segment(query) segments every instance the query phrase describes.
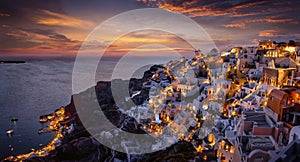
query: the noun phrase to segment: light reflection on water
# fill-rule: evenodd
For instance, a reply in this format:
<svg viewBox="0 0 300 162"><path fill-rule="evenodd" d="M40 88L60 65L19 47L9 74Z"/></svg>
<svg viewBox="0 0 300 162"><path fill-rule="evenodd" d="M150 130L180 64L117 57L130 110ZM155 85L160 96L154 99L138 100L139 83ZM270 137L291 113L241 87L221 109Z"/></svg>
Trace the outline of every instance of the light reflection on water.
<svg viewBox="0 0 300 162"><path fill-rule="evenodd" d="M52 112L61 106L68 104L71 94L71 82L72 62L67 62L51 60L33 61L31 60L24 64L0 64L0 112L1 116L0 121L0 159L11 155L29 152L31 148L40 149L39 143L45 145L54 137L54 133L40 134L37 133L39 128L47 126L39 123L39 116L43 114L47 114ZM4 133L9 129L15 130L11 138ZM17 117L19 120L15 123L11 122L11 117ZM13 152L10 151L9 145L11 145L15 148Z"/></svg>
<svg viewBox="0 0 300 162"><path fill-rule="evenodd" d="M41 148L40 144L46 145L48 143L54 138L55 133L38 134L39 128L48 126L39 123L39 116L42 115L51 113L60 107L68 104L72 93L72 77L74 58L23 58L19 58L16 60L26 60L26 64L0 64L0 148L0 160L10 155L14 155L23 154L29 152L31 148L37 149ZM104 60L98 68L97 80L110 80L112 71L116 63L116 59L112 57ZM143 73L150 66L146 66L136 72L135 76L141 77ZM14 134L10 137L5 134L8 129L14 129ZM11 122L11 118L16 117L19 119L16 123ZM125 68L118 73L127 73ZM10 151L9 144L14 148L13 152ZM87 58L86 66L89 66L89 62ZM15 58L9 58L8 60L15 60ZM0 57L0 61L4 59Z"/></svg>

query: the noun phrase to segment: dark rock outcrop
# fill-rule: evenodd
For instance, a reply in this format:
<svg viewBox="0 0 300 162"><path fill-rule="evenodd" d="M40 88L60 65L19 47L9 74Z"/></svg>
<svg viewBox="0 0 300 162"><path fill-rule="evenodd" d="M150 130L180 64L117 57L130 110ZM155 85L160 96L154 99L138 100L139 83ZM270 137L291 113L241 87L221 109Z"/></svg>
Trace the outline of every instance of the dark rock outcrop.
<svg viewBox="0 0 300 162"><path fill-rule="evenodd" d="M66 130L64 137L61 140L61 144L58 146L45 157L31 157L23 161L37 162L40 161L114 161L156 161L186 161L194 159L196 152L192 144L184 141L181 141L163 150L148 154L134 155L130 155L112 150L98 142L97 140L92 137L83 125L79 117L77 112L83 110L77 109L74 98L79 97L75 95L71 97L71 101L69 105L65 106L65 115L69 117L60 123L63 126L75 125L73 129L69 134ZM140 128L140 124L133 118L121 112L118 107L122 100L121 104L130 106L130 104L120 98L118 102L115 102L116 98L113 97L111 83L116 82L121 84L126 81L119 80L115 80L111 82L100 81L94 88L99 106L111 123L124 131L141 134L145 132ZM148 97L149 89L143 89L142 86L143 81L147 80L159 66L154 66L148 71L146 71L142 79L131 79L129 82L129 87L116 87L120 89L122 88L129 89L129 93L136 91L140 91L141 93L132 98L134 104L142 104ZM86 114L90 115L90 122L94 121L92 115L95 114L94 110L85 109ZM88 98L93 89L90 89L83 93L84 97Z"/></svg>

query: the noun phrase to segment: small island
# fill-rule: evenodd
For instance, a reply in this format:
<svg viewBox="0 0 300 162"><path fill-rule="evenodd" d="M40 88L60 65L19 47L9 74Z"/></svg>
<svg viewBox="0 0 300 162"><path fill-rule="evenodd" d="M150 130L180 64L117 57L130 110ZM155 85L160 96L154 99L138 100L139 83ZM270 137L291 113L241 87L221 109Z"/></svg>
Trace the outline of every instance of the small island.
<svg viewBox="0 0 300 162"><path fill-rule="evenodd" d="M6 61L4 60L0 60L0 64L14 64L27 63L24 61L14 61L10 60Z"/></svg>

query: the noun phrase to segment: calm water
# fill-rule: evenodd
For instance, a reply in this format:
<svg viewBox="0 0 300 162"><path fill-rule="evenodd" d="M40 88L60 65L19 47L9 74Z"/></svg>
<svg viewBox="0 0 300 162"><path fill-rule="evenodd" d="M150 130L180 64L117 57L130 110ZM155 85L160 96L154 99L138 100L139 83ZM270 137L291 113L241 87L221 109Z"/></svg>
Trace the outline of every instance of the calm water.
<svg viewBox="0 0 300 162"><path fill-rule="evenodd" d="M43 114L47 114L52 112L61 106L67 105L69 102L71 94L71 77L73 65L72 61L51 60L25 60L28 62L24 64L0 64L0 112L1 116L0 121L0 160L9 155L18 154L29 152L31 148L40 149L39 143L45 145L54 137L54 133L39 134L37 133L39 128L46 126L39 123L39 116ZM14 129L14 134L10 137L6 135L6 130L10 129ZM14 124L11 120L12 117L16 117L20 120ZM9 145L14 146L14 152L10 152Z"/></svg>
<svg viewBox="0 0 300 162"><path fill-rule="evenodd" d="M25 60L26 64L0 64L0 150L0 160L10 155L16 155L30 152L31 148L37 149L41 148L39 144L45 145L51 141L55 134L53 133L38 134L38 129L47 126L47 124L43 125L39 123L39 116L45 114L51 113L61 106L65 106L69 103L72 92L72 75L74 62L74 58L6 58L8 60ZM117 78L122 77L129 78L125 76L130 73L135 73L134 77L141 77L143 73L149 66L133 70L132 65L137 62L143 62L146 66L145 58L136 58L128 60L124 60L117 66L122 67L115 70ZM102 63L98 66L96 78L98 80L110 80L110 75L114 68L117 58L108 58L101 62ZM164 59L158 58L150 61L149 64L160 63L167 63L171 58ZM13 129L14 133L11 137L7 136L5 132L9 129ZM15 123L11 122L11 117L16 117L20 120ZM14 146L14 152L10 151L9 145ZM90 66L88 58L85 67ZM5 60L5 58L4 59L0 57L0 60Z"/></svg>

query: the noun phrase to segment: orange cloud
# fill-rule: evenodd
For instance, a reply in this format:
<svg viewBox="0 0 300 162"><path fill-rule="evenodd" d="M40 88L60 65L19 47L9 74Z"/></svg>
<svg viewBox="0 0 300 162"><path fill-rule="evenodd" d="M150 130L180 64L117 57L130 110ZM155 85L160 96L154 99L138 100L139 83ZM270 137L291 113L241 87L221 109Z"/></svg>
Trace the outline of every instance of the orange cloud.
<svg viewBox="0 0 300 162"><path fill-rule="evenodd" d="M41 12L43 16L38 16L32 19L38 24L54 26L64 26L71 27L86 28L90 28L95 26L95 24L93 22L85 20L80 19L66 14L57 13L47 10L41 10Z"/></svg>
<svg viewBox="0 0 300 162"><path fill-rule="evenodd" d="M40 53L42 54L53 53L53 52L58 54L61 53L74 53L78 50L81 45L82 42L77 40L73 40L62 34L56 33L57 32L51 30L33 29L15 29L5 34L6 36L12 38L10 39L14 39L14 43L8 46L2 47L7 51L14 51L15 53L19 51L23 50L23 53ZM26 44L26 46L23 45Z"/></svg>
<svg viewBox="0 0 300 162"><path fill-rule="evenodd" d="M269 17L265 17L267 18L253 19L243 20L244 24L245 23L262 22L275 23L277 23L289 22L292 23L299 23L293 19L289 18L283 18Z"/></svg>
<svg viewBox="0 0 300 162"><path fill-rule="evenodd" d="M6 13L0 13L0 17L7 17L12 16L10 14Z"/></svg>
<svg viewBox="0 0 300 162"><path fill-rule="evenodd" d="M250 3L237 5L232 8L234 9L242 9L254 7L262 4L263 4L267 3L263 1L257 1L259 2L254 2Z"/></svg>
<svg viewBox="0 0 300 162"><path fill-rule="evenodd" d="M107 52L112 53L125 53L134 50L138 52L156 52L169 51L170 49L177 50L181 51L194 50L189 44L180 38L173 34L166 33L161 31L152 30L148 31L139 31L128 34L122 37L112 43L107 50ZM158 44L166 46L167 48L158 47L146 48L142 48L136 49L139 47L146 45L150 45L153 44Z"/></svg>
<svg viewBox="0 0 300 162"><path fill-rule="evenodd" d="M274 23L289 23L298 24L298 21L295 20L291 18L283 18L269 17L265 17L267 18L251 19L247 19L239 21L236 21L236 22L223 25L224 27L237 28L245 29L246 28L246 24L253 23L261 22Z"/></svg>
<svg viewBox="0 0 300 162"><path fill-rule="evenodd" d="M287 37L300 37L300 34L298 33L286 33L280 32L276 30L264 30L260 32L259 35L261 37L278 37L282 36Z"/></svg>
<svg viewBox="0 0 300 162"><path fill-rule="evenodd" d="M231 28L238 28L245 29L246 28L246 24L244 23L230 23L232 24L227 24L223 25L224 27Z"/></svg>
<svg viewBox="0 0 300 162"><path fill-rule="evenodd" d="M163 9L180 12L180 13L188 15L189 17L208 16L226 16L235 17L250 16L259 14L259 12L240 12L241 10L246 9L264 4L266 3L265 1L253 2L251 2L243 4L234 5L229 2L223 1L225 2L210 2L206 3L205 1L195 0L182 2L178 1L155 0L154 0L136 0L147 4L150 6L156 6ZM226 7L222 6L223 3ZM228 8L228 5L232 5L230 6Z"/></svg>
<svg viewBox="0 0 300 162"><path fill-rule="evenodd" d="M213 1L191 0L187 1L181 0L136 0L142 2L148 5L148 6L161 8L167 10L175 11L186 15L190 17L216 16L239 17L244 17L262 15L267 15L279 13L283 13L288 12L293 10L296 11L300 9L298 6L296 1L279 2L270 3L270 1L258 1L254 2L248 1ZM240 25L239 26L235 25L237 27L244 28L244 26ZM229 27L233 27L232 23L231 25L226 25Z"/></svg>
<svg viewBox="0 0 300 162"><path fill-rule="evenodd" d="M21 30L17 31L6 33L7 36L15 38L15 39L24 40L28 39L30 37L29 33L28 33L24 31L19 31Z"/></svg>
<svg viewBox="0 0 300 162"><path fill-rule="evenodd" d="M282 35L278 32L279 31L274 30L264 30L260 32L259 35L261 37L274 37Z"/></svg>
<svg viewBox="0 0 300 162"><path fill-rule="evenodd" d="M297 25L298 22L290 18L286 19L278 19L269 18L265 19L266 22L273 23L280 23L289 22L296 23Z"/></svg>

